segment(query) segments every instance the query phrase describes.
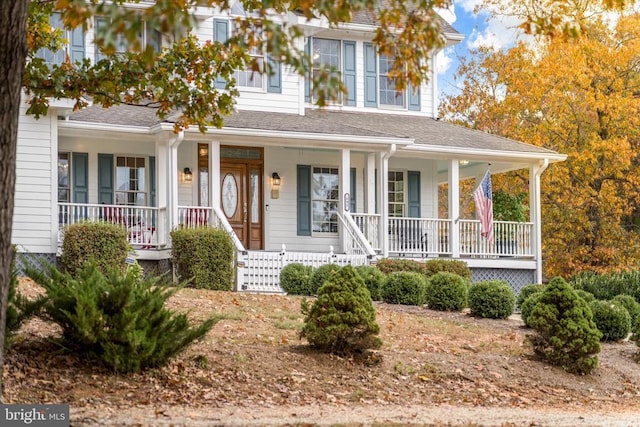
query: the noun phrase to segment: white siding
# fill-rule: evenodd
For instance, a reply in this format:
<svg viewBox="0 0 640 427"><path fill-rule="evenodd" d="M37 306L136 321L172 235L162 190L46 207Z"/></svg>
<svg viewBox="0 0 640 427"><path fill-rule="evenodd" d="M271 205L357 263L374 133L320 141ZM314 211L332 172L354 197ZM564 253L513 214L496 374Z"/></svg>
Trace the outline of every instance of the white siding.
<svg viewBox="0 0 640 427"><path fill-rule="evenodd" d="M16 184L13 223L12 242L18 246L20 251L25 251L33 253L54 253L55 249L52 208L53 204L53 192L56 176L53 166L57 161L55 146L55 111L37 120L30 116L25 115L26 105L20 110L16 162Z"/></svg>

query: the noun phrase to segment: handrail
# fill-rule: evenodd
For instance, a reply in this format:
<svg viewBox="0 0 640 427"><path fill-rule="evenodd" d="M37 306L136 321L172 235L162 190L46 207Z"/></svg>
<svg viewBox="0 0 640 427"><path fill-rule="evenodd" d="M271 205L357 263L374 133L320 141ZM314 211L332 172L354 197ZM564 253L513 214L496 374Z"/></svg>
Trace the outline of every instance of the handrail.
<svg viewBox="0 0 640 427"><path fill-rule="evenodd" d="M362 253L369 256L375 256L376 252L369 243L362 232L349 213L345 212L344 216L338 213L338 217L343 225L345 232L343 238L343 242L347 242L347 232L351 238L351 242L356 244ZM349 253L346 249L345 252ZM344 246L350 246L345 244Z"/></svg>
<svg viewBox="0 0 640 427"><path fill-rule="evenodd" d="M215 206L214 205L213 210L218 221L220 226L230 235L235 246L238 251L242 252L246 251L244 246L231 226L226 217L219 207Z"/></svg>
<svg viewBox="0 0 640 427"><path fill-rule="evenodd" d="M363 234L365 238L370 244L375 251L380 250L382 245L380 240L380 234L379 223L381 219L381 214L361 213L351 213L349 214Z"/></svg>

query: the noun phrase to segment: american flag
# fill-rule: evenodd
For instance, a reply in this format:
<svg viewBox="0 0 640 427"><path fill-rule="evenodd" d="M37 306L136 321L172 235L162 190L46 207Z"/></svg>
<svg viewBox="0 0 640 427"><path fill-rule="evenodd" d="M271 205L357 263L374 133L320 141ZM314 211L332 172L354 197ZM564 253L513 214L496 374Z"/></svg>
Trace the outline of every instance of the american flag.
<svg viewBox="0 0 640 427"><path fill-rule="evenodd" d="M480 226L481 236L485 237L489 243L492 243L494 239L493 230L493 214L491 177L490 170L487 170L482 180L473 193L473 197L476 207L477 217L480 221Z"/></svg>

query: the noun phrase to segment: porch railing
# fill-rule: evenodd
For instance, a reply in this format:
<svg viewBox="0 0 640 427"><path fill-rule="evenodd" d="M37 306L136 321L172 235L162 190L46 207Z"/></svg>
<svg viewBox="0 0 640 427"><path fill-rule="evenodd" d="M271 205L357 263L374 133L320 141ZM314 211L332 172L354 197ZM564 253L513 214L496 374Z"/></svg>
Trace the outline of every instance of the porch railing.
<svg viewBox="0 0 640 427"><path fill-rule="evenodd" d="M380 214L352 213L350 215L361 231L368 242L375 251L380 251L382 247L379 234Z"/></svg>
<svg viewBox="0 0 640 427"><path fill-rule="evenodd" d="M224 229L231 237L236 249L241 252L245 251L245 248L228 221L226 217L218 207L186 206L178 206L178 227L194 228L210 226Z"/></svg>
<svg viewBox="0 0 640 427"><path fill-rule="evenodd" d="M490 244L485 237L481 236L480 223L478 220L459 220L460 244L460 254L467 256L496 256L519 257L534 257L532 240L533 232L533 223L529 223L501 221L494 221L493 226L494 241Z"/></svg>
<svg viewBox="0 0 640 427"><path fill-rule="evenodd" d="M389 218L389 252L402 255L418 255L422 256L435 255L450 255L452 252L449 238L451 221L447 219L434 219L399 217Z"/></svg>
<svg viewBox="0 0 640 427"><path fill-rule="evenodd" d="M338 217L343 227L343 249L346 254L353 254L375 256L376 252L369 243L360 229L349 213L345 213L345 215L338 214Z"/></svg>
<svg viewBox="0 0 640 427"><path fill-rule="evenodd" d="M127 230L128 242L138 249L151 249L166 245L164 229L166 222L166 212L164 208L137 206L94 204L58 203L58 222L59 226L58 243L62 243L65 227L82 221L101 221L113 223Z"/></svg>

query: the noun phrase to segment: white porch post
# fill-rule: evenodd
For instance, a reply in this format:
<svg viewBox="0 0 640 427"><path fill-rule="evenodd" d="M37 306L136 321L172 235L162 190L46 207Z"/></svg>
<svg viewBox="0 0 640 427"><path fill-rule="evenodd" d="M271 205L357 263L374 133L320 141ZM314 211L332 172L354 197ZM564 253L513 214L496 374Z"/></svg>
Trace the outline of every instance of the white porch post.
<svg viewBox="0 0 640 427"><path fill-rule="evenodd" d="M375 190L375 177L376 157L376 153L369 153L366 158L365 171L365 175L366 179L364 188L365 192L365 212L369 214L375 213L376 199L377 196Z"/></svg>
<svg viewBox="0 0 640 427"><path fill-rule="evenodd" d="M182 130L179 134L169 139L168 143L169 149L169 177L170 181L169 198L170 207L169 212L169 231L178 225L178 182L179 176L178 155L177 150L184 137Z"/></svg>
<svg viewBox="0 0 640 427"><path fill-rule="evenodd" d="M169 236L168 231L172 228L169 224L169 218L170 214L169 209L170 204L169 183L170 177L166 175L169 170L169 158L168 141L163 139L157 139L155 143L156 171L156 187L157 207L163 213L159 213L157 228L158 244L165 245L168 243L167 238Z"/></svg>
<svg viewBox="0 0 640 427"><path fill-rule="evenodd" d="M452 159L449 164L448 173L448 207L450 223L450 236L449 241L453 258L459 258L460 254L460 240L458 223L459 219L459 202L460 198L459 189L459 161L456 159Z"/></svg>
<svg viewBox="0 0 640 427"><path fill-rule="evenodd" d="M350 182L350 149L341 149L341 157L339 171L339 179L340 199L338 205L340 213L343 216L350 211L350 201L346 199L351 197L350 191L351 187ZM344 253L345 244L347 237L343 225L339 222L339 235L341 236L342 250Z"/></svg>
<svg viewBox="0 0 640 427"><path fill-rule="evenodd" d="M549 164L548 159L545 159L544 161L536 165L531 166L529 172L530 220L533 224L533 234L531 239L532 249L536 263L536 283L542 283L542 270L543 266L542 262L541 231L542 222L541 213L540 188L540 177Z"/></svg>
<svg viewBox="0 0 640 427"><path fill-rule="evenodd" d="M376 196L378 205L378 209L380 216L379 231L381 250L382 257L388 257L389 253L388 214L388 162L389 155L386 153L379 153L375 155L378 165L378 192Z"/></svg>
<svg viewBox="0 0 640 427"><path fill-rule="evenodd" d="M220 151L220 145L219 141L211 141L209 145L209 162L210 166L209 181L210 198L209 202L211 207L221 207L220 201L221 197L220 194L220 160L221 156Z"/></svg>

